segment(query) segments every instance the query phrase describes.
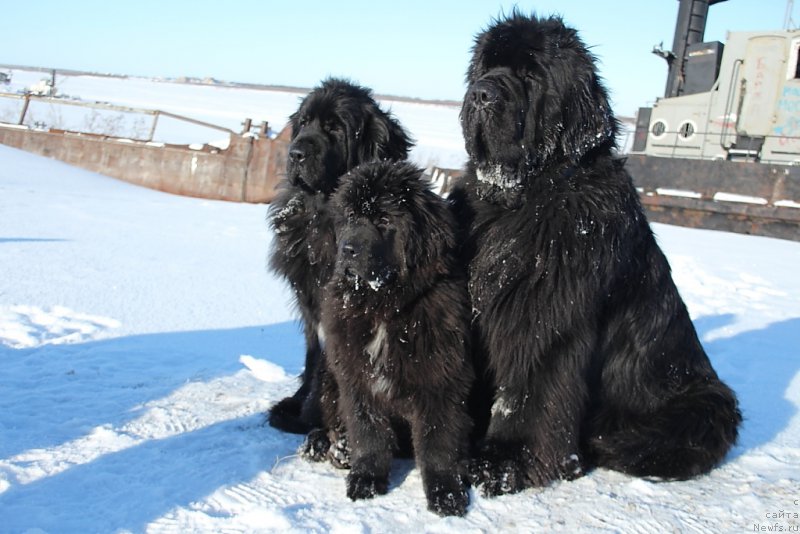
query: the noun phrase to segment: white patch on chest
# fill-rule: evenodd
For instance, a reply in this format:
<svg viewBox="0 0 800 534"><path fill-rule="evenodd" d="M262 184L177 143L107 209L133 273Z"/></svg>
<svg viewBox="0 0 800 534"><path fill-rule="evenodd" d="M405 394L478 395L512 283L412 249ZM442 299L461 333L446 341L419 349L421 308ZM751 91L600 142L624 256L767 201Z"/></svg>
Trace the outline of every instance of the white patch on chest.
<svg viewBox="0 0 800 534"><path fill-rule="evenodd" d="M386 348L386 341L387 335L386 326L384 323L380 323L374 334L374 336L370 342L365 346L365 350L369 356L370 362L373 366L380 364L385 354Z"/></svg>
<svg viewBox="0 0 800 534"><path fill-rule="evenodd" d="M499 415L506 418L510 417L514 410L513 409L512 403L507 402L503 397L498 397L495 401L491 409L491 414L493 417Z"/></svg>
<svg viewBox="0 0 800 534"><path fill-rule="evenodd" d="M378 395L389 395L391 388L391 382L385 375L386 355L388 347L387 344L387 332L385 323L380 323L377 328L373 337L365 347L365 351L369 357L369 360L372 367L372 372L370 378L370 388L373 394Z"/></svg>
<svg viewBox="0 0 800 534"><path fill-rule="evenodd" d="M317 337L321 347L324 351L325 345L325 341L326 337L325 332L321 324L317 326Z"/></svg>
<svg viewBox="0 0 800 534"><path fill-rule="evenodd" d="M371 383L370 388L373 394L377 396L377 395L390 396L391 388L391 382L383 376L377 376Z"/></svg>

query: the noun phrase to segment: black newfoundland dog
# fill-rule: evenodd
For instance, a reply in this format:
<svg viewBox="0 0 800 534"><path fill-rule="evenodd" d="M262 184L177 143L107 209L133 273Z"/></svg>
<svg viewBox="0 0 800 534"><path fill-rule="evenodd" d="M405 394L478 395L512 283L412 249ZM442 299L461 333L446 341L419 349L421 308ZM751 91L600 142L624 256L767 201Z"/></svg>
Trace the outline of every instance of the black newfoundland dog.
<svg viewBox="0 0 800 534"><path fill-rule="evenodd" d="M716 376L671 276L667 260L655 241L623 161L614 158L617 125L591 55L576 33L556 17L525 16L516 11L477 36L467 75L468 86L461 115L469 164L462 182L451 196L469 233L464 244L473 312L474 348L491 391L488 427L469 470L486 495L508 493L580 475L587 467L601 466L640 476L683 479L707 472L724 458L736 439L741 418L734 393Z"/></svg>
<svg viewBox="0 0 800 534"><path fill-rule="evenodd" d="M334 428L339 419L343 420L351 449L351 469L347 477L347 495L355 500L386 493L393 452L398 449L397 422L408 424L430 511L443 515L464 515L468 504L465 458L471 422L466 403L475 377L467 352L469 333L469 302L465 277L457 262L456 222L447 202L429 190L429 183L421 178L421 171L409 163L378 162L359 166L344 177L331 203L338 250L332 277L325 289L321 317L327 365L339 390L338 403L323 402L323 408L337 410L325 414L327 427Z"/></svg>
<svg viewBox="0 0 800 534"><path fill-rule="evenodd" d="M292 286L303 323L306 343L305 369L301 378L301 385L294 395L284 399L271 408L268 421L272 426L288 432L305 433L321 424L319 401L319 362L322 357L322 348L318 337L321 289L331 276L336 254L336 248L332 222L326 207L330 196L335 191L340 176L361 163L379 159L404 160L412 144L408 135L394 118L378 106L369 90L342 79L326 79L305 98L296 113L291 116L292 136L287 167L287 177L279 194L270 207L269 219L275 234L270 260L271 269L286 279Z"/></svg>

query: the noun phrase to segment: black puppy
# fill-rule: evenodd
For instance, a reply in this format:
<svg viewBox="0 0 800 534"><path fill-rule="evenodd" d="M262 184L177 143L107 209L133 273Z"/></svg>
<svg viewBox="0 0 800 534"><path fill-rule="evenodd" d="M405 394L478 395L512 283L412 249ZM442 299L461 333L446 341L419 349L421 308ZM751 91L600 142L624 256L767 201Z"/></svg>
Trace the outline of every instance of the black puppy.
<svg viewBox="0 0 800 534"><path fill-rule="evenodd" d="M471 423L466 404L474 376L467 354L469 331L469 304L465 280L456 258L456 223L445 201L429 190L429 182L421 180L421 171L409 163L378 162L359 166L344 177L331 202L338 250L332 278L325 288L321 317L325 340L326 361L338 386L338 403L325 403L327 425L332 428L341 417L344 422L352 451L352 468L347 478L347 495L353 499L369 498L386 492L393 451L398 448L396 429L401 421L410 425L411 436L430 510L442 515L464 515L468 502L466 475L463 465Z"/></svg>
<svg viewBox="0 0 800 534"><path fill-rule="evenodd" d="M488 496L511 492L580 475L587 466L598 465L635 475L682 479L705 473L721 461L734 443L741 418L734 393L717 376L700 343L685 306L672 279L669 264L655 240L623 162L614 158L617 125L593 58L575 32L557 18L527 17L516 11L477 36L467 75L468 86L461 113L466 148L470 158L465 176L452 195L468 233L464 248L474 320L476 360L483 363L489 395L488 429L472 465L472 474Z"/></svg>
<svg viewBox="0 0 800 534"><path fill-rule="evenodd" d="M331 218L326 209L329 197L335 191L340 176L360 163L379 159L400 160L405 158L412 144L408 135L394 118L378 106L369 90L342 79L331 78L324 81L304 98L298 110L291 117L292 134L286 178L282 189L270 207L269 220L275 233L269 267L291 284L303 324L306 343L305 368L301 378L302 382L295 394L278 402L269 412L269 423L275 427L292 433L305 433L321 424L319 409L319 373L322 350L318 334L321 290L331 275L336 254L336 248Z"/></svg>

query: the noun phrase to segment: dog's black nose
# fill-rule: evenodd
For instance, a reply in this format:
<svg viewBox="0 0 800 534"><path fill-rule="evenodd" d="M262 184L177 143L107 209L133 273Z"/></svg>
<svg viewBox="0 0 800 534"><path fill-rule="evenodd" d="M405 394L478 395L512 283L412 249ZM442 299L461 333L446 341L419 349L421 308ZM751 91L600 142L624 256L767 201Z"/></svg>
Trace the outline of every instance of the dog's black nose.
<svg viewBox="0 0 800 534"><path fill-rule="evenodd" d="M492 105L496 102L498 95L497 89L494 84L483 81L477 81L470 86L467 97L476 107L484 107Z"/></svg>
<svg viewBox="0 0 800 534"><path fill-rule="evenodd" d="M290 160L294 163L299 163L303 161L306 156L306 152L302 148L296 147L292 147L289 151L289 156Z"/></svg>

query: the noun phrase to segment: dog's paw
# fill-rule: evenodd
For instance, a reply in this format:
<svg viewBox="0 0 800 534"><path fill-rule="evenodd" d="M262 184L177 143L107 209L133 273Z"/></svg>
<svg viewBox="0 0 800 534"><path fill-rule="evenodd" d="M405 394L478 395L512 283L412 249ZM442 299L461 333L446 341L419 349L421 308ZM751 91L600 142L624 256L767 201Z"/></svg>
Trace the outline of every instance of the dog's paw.
<svg viewBox="0 0 800 534"><path fill-rule="evenodd" d="M565 453L562 451L548 451L553 453L548 456L546 451L539 451L539 455L531 455L529 463L527 467L527 474L532 486L537 487L545 487L558 480L570 481L584 476L585 472L584 462L581 457L577 452L571 453Z"/></svg>
<svg viewBox="0 0 800 534"><path fill-rule="evenodd" d="M465 516L469 502L468 486L461 476L456 475L449 473L444 474L436 474L428 475L425 488L429 510L441 516Z"/></svg>
<svg viewBox="0 0 800 534"><path fill-rule="evenodd" d="M328 451L328 459L334 467L341 469L351 469L351 450L345 433L335 433L334 437L331 441L329 450Z"/></svg>
<svg viewBox="0 0 800 534"><path fill-rule="evenodd" d="M482 494L487 497L492 497L505 494L517 493L532 485L527 474L529 462L528 458L529 454L527 447L520 445L487 443L483 446L475 457L469 462L469 477L473 485L481 487Z"/></svg>
<svg viewBox="0 0 800 534"><path fill-rule="evenodd" d="M565 480L574 480L580 478L586 474L586 469L580 455L576 453L570 455L564 460L561 463L562 478Z"/></svg>
<svg viewBox="0 0 800 534"><path fill-rule="evenodd" d="M361 473L351 473L347 477L347 496L352 500L369 499L379 495L387 494L388 489L388 477L384 476L377 476Z"/></svg>
<svg viewBox="0 0 800 534"><path fill-rule="evenodd" d="M309 432L299 450L300 456L309 461L318 462L324 461L327 457L331 448L331 443L325 430L317 428Z"/></svg>
<svg viewBox="0 0 800 534"><path fill-rule="evenodd" d="M487 497L492 497L520 492L530 485L526 482L527 478L523 468L520 463L512 459L496 460L485 458L472 460L470 467L470 478L473 484L481 487L481 493Z"/></svg>
<svg viewBox="0 0 800 534"><path fill-rule="evenodd" d="M267 415L267 421L269 425L281 431L298 434L305 434L311 430L308 424L301 419L301 411L302 403L294 397L287 397L275 404L269 411Z"/></svg>

